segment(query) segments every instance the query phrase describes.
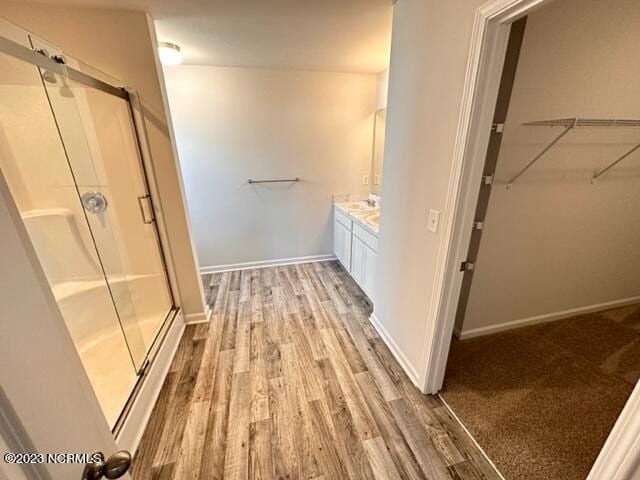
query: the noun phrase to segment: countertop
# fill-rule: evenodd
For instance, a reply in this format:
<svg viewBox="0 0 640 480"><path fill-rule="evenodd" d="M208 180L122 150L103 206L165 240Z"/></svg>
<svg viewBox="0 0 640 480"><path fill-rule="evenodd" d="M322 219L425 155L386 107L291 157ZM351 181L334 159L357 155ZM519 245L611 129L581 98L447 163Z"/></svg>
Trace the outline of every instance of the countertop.
<svg viewBox="0 0 640 480"><path fill-rule="evenodd" d="M377 236L379 231L380 208L371 206L365 201L352 201L348 202L335 202L334 206L350 217L372 233Z"/></svg>

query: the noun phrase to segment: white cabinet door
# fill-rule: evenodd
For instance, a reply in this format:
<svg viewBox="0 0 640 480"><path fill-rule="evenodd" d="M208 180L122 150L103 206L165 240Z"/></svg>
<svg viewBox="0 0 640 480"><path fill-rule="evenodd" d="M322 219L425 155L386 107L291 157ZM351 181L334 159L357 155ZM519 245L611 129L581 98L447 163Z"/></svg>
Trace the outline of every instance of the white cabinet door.
<svg viewBox="0 0 640 480"><path fill-rule="evenodd" d="M337 219L334 223L334 253L338 259L349 272L351 268L351 231L341 223Z"/></svg>
<svg viewBox="0 0 640 480"><path fill-rule="evenodd" d="M373 294L375 290L375 281L377 258L377 253L361 239L357 235L353 235L352 240L352 249L351 274L354 279L368 297L373 301Z"/></svg>
<svg viewBox="0 0 640 480"><path fill-rule="evenodd" d="M363 290L369 297L372 301L374 300L373 296L375 291L375 279L376 275L377 253L372 249L365 245L364 246L364 255L362 279L361 286Z"/></svg>
<svg viewBox="0 0 640 480"><path fill-rule="evenodd" d="M354 235L352 238L352 252L351 275L361 288L363 287L364 263L366 246L362 240L358 237Z"/></svg>
<svg viewBox="0 0 640 480"><path fill-rule="evenodd" d="M352 232L350 228L345 227L341 224L344 231L344 237L342 257L343 257L343 264L347 270L347 271L351 271L352 255Z"/></svg>
<svg viewBox="0 0 640 480"><path fill-rule="evenodd" d="M342 225L336 220L334 220L334 253L340 262L344 263L342 258L343 254L344 231L341 227Z"/></svg>

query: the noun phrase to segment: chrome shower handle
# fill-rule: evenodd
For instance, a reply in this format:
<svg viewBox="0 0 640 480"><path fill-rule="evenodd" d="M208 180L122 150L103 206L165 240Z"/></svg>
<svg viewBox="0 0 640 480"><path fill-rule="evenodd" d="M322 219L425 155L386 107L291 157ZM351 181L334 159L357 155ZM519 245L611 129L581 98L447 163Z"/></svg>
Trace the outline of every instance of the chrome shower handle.
<svg viewBox="0 0 640 480"><path fill-rule="evenodd" d="M146 194L146 195L139 196L137 197L139 208L143 223L148 224L152 224L155 219L153 215L153 208L151 202L150 195ZM146 211L143 205L143 200L147 201L148 208L151 213L151 218L147 219Z"/></svg>
<svg viewBox="0 0 640 480"><path fill-rule="evenodd" d="M87 191L81 195L81 200L82 204L86 211L95 214L100 213L106 210L108 205L107 199L101 192L95 191Z"/></svg>

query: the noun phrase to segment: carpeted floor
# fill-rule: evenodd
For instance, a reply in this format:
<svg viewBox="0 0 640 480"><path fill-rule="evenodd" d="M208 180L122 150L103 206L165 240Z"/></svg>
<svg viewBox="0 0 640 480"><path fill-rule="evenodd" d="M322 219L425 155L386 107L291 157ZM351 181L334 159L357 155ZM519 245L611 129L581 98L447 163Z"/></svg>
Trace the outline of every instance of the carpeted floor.
<svg viewBox="0 0 640 480"><path fill-rule="evenodd" d="M442 396L470 431L507 480L584 480L608 434L640 375L640 305L620 308L462 341L453 339Z"/></svg>

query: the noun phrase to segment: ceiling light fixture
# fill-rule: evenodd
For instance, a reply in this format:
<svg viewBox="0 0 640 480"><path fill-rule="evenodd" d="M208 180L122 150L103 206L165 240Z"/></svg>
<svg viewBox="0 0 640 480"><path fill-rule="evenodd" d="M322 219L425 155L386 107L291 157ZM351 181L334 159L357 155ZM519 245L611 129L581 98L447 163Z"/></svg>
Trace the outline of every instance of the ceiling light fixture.
<svg viewBox="0 0 640 480"><path fill-rule="evenodd" d="M159 42L158 46L158 50L161 63L166 66L175 66L181 63L183 59L183 54L179 46L175 44L168 42Z"/></svg>

